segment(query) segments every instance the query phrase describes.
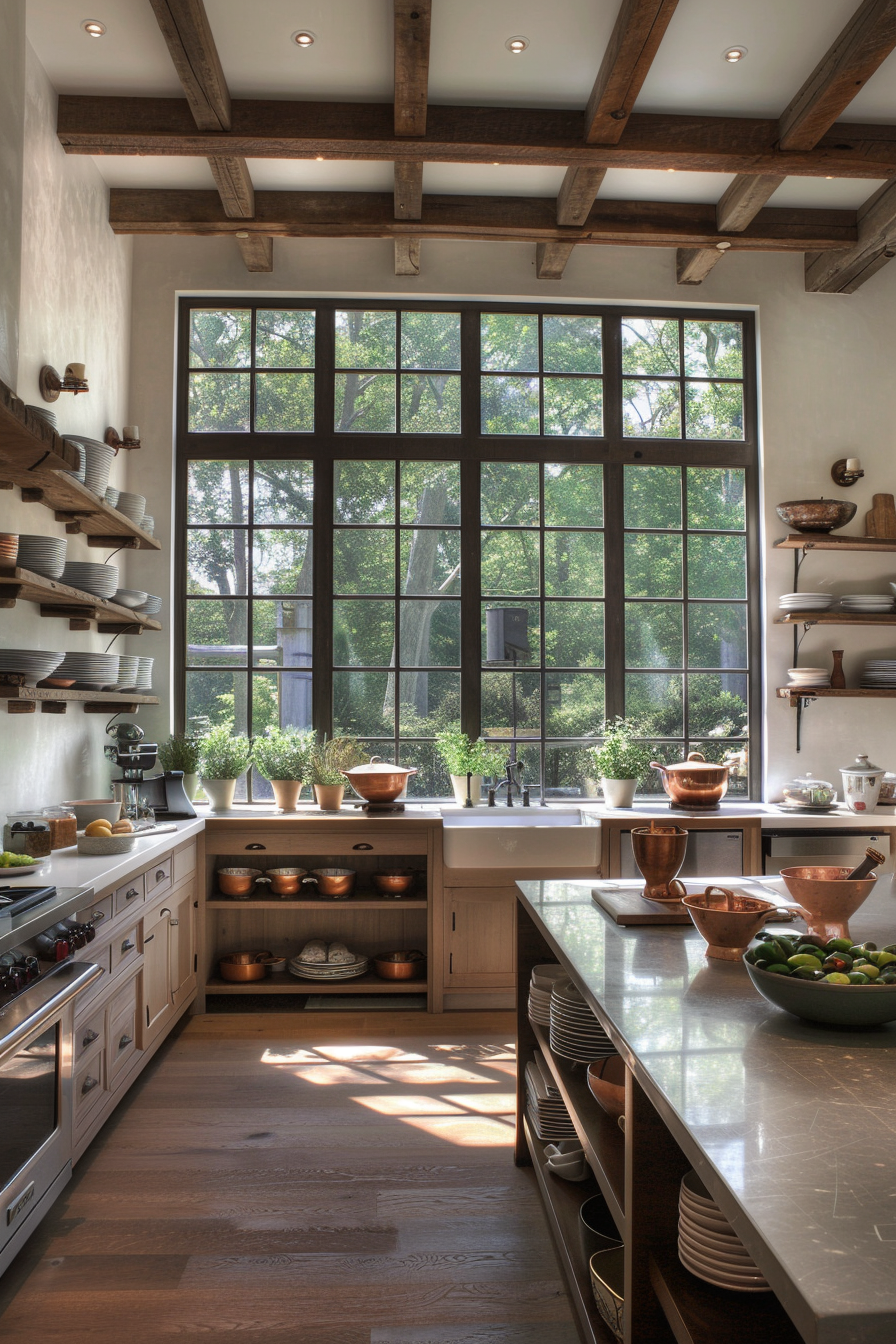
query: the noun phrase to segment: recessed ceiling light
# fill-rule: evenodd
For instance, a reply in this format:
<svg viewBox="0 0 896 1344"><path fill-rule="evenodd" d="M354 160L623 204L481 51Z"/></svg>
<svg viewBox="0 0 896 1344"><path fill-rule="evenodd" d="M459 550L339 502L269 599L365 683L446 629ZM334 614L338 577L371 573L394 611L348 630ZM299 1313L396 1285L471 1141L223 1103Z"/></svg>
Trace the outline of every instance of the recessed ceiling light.
<svg viewBox="0 0 896 1344"><path fill-rule="evenodd" d="M731 64L736 64L748 55L748 49L742 46L732 46L724 50L722 54L722 59Z"/></svg>
<svg viewBox="0 0 896 1344"><path fill-rule="evenodd" d="M504 46L513 54L521 54L529 47L529 39L521 35L517 35L507 39Z"/></svg>
<svg viewBox="0 0 896 1344"><path fill-rule="evenodd" d="M315 38L314 34L307 30L300 30L292 34L292 41L299 47L304 49L309 47L314 44Z"/></svg>
<svg viewBox="0 0 896 1344"><path fill-rule="evenodd" d="M245 230L237 230L234 236L238 239L249 239L249 232Z"/></svg>
<svg viewBox="0 0 896 1344"><path fill-rule="evenodd" d="M106 32L106 26L102 22L95 20L84 20L81 25L86 34L93 38L101 38Z"/></svg>

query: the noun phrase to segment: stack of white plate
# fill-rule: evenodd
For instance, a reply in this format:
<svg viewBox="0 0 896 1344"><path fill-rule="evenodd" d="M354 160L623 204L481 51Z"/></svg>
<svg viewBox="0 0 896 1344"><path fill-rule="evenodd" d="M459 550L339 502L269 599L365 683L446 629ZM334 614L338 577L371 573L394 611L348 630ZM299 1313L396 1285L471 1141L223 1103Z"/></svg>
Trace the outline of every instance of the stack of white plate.
<svg viewBox="0 0 896 1344"><path fill-rule="evenodd" d="M135 610L141 607L146 601L149 595L144 592L139 590L118 589L114 594L111 600L121 606Z"/></svg>
<svg viewBox="0 0 896 1344"><path fill-rule="evenodd" d="M117 510L128 518L137 526L141 526L145 511L146 499L142 495L121 491L118 498Z"/></svg>
<svg viewBox="0 0 896 1344"><path fill-rule="evenodd" d="M788 685L792 687L811 688L822 688L829 687L831 673L829 669L816 667L805 667L801 668L788 668L789 681Z"/></svg>
<svg viewBox="0 0 896 1344"><path fill-rule="evenodd" d="M111 564L70 561L66 563L61 577L63 582L79 590L104 599L110 599L118 588L119 574L118 566Z"/></svg>
<svg viewBox="0 0 896 1344"><path fill-rule="evenodd" d="M142 656L137 658L137 674L134 689L141 693L149 693L152 689L152 671L154 658Z"/></svg>
<svg viewBox="0 0 896 1344"><path fill-rule="evenodd" d="M863 669L861 684L863 688L872 689L891 689L896 688L896 659L867 660Z"/></svg>
<svg viewBox="0 0 896 1344"><path fill-rule="evenodd" d="M64 659L63 653L39 650L27 650L8 648L1 648L0 653L0 674L10 674L24 675L26 685L33 686L53 673Z"/></svg>
<svg viewBox="0 0 896 1344"><path fill-rule="evenodd" d="M114 509L117 508L120 492L117 488L109 486L104 493L105 502Z"/></svg>
<svg viewBox="0 0 896 1344"><path fill-rule="evenodd" d="M315 981L335 981L355 978L367 972L369 961L368 957L356 957L353 962L331 964L326 962L318 963L301 962L298 957L290 959L287 970L295 977Z"/></svg>
<svg viewBox="0 0 896 1344"><path fill-rule="evenodd" d="M152 536L154 532L154 516L145 513L141 524L142 530Z"/></svg>
<svg viewBox="0 0 896 1344"><path fill-rule="evenodd" d="M611 1042L580 992L568 977L560 976L554 982L552 990L550 1016L550 1044L552 1052L562 1058L579 1063L587 1063L617 1053Z"/></svg>
<svg viewBox="0 0 896 1344"><path fill-rule="evenodd" d="M779 599L779 606L782 611L791 612L806 610L824 611L830 608L835 600L831 593L810 593L789 593L782 595Z"/></svg>
<svg viewBox="0 0 896 1344"><path fill-rule="evenodd" d="M73 475L82 482L85 480L86 460L86 454L84 446L80 440L65 436L64 440L77 455L79 464L76 469L68 468L67 473Z"/></svg>
<svg viewBox="0 0 896 1344"><path fill-rule="evenodd" d="M66 653L57 671L59 677L74 677L76 689L93 690L114 690L118 683L119 655L83 653Z"/></svg>
<svg viewBox="0 0 896 1344"><path fill-rule="evenodd" d="M38 535L20 534L18 540L17 566L52 579L59 579L62 575L65 565L67 543L65 539L59 539Z"/></svg>
<svg viewBox="0 0 896 1344"><path fill-rule="evenodd" d="M892 612L896 603L896 598L885 594L852 594L841 597L840 602L841 609L848 612L859 614L883 614Z"/></svg>
<svg viewBox="0 0 896 1344"><path fill-rule="evenodd" d="M38 416L55 428L57 424L57 417L55 412L46 407L42 406L26 405L26 409Z"/></svg>
<svg viewBox="0 0 896 1344"><path fill-rule="evenodd" d="M528 1063L525 1070L527 1098L527 1112L531 1127L538 1138L543 1141L558 1141L577 1138L569 1113L541 1052L536 1051L533 1060Z"/></svg>
<svg viewBox="0 0 896 1344"><path fill-rule="evenodd" d="M136 609L144 615L155 615L161 610L162 602L162 597L150 594L144 603Z"/></svg>
<svg viewBox="0 0 896 1344"><path fill-rule="evenodd" d="M528 1016L531 1021L548 1028L550 1027L550 1011L552 987L555 979L564 974L563 968L558 964L543 964L533 967L531 974L528 1007Z"/></svg>
<svg viewBox="0 0 896 1344"><path fill-rule="evenodd" d="M139 657L127 655L120 655L116 690L122 691L137 691L137 681Z"/></svg>
<svg viewBox="0 0 896 1344"><path fill-rule="evenodd" d="M69 439L83 447L82 460L84 468L83 480L88 489L99 496L103 496L107 487L115 453L113 448L103 442L80 436L70 436Z"/></svg>
<svg viewBox="0 0 896 1344"><path fill-rule="evenodd" d="M765 1278L724 1215L692 1170L681 1181L679 1205L679 1257L683 1265L695 1276L713 1285L739 1292L767 1292L772 1291Z"/></svg>

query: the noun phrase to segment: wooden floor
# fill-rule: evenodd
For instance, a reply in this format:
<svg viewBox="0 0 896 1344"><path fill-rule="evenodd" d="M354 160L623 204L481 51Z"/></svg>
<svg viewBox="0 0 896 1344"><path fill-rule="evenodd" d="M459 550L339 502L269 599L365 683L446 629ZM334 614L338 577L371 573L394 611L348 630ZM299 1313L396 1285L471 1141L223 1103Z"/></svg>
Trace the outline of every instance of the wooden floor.
<svg viewBox="0 0 896 1344"><path fill-rule="evenodd" d="M243 1344L575 1344L577 1337L531 1172L514 1168L511 1154L514 1077L512 1015L388 1013L194 1017L163 1049L77 1167L72 1182L0 1284L0 1340L5 1344L144 1344L170 1338Z"/></svg>

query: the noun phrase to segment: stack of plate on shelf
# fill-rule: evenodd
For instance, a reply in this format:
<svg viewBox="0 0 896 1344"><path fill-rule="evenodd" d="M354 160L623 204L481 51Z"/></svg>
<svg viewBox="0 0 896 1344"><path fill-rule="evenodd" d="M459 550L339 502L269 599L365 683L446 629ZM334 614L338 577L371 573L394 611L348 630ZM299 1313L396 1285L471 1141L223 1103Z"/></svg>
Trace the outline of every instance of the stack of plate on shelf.
<svg viewBox="0 0 896 1344"><path fill-rule="evenodd" d="M118 498L117 510L125 516L137 526L141 526L145 511L146 499L142 495L121 491Z"/></svg>
<svg viewBox="0 0 896 1344"><path fill-rule="evenodd" d="M885 594L849 594L840 598L841 610L856 614L883 614L892 613L896 604L896 598Z"/></svg>
<svg viewBox="0 0 896 1344"><path fill-rule="evenodd" d="M560 964L544 964L533 967L531 974L528 1007L529 1020L550 1029L550 1017L551 995L554 982L558 977L565 974Z"/></svg>
<svg viewBox="0 0 896 1344"><path fill-rule="evenodd" d="M833 605L834 599L833 595L829 593L810 593L789 593L782 595L779 599L779 608L785 612L812 611L826 611Z"/></svg>
<svg viewBox="0 0 896 1344"><path fill-rule="evenodd" d="M871 689L891 689L896 688L896 659L868 660L864 665L861 682L862 688Z"/></svg>
<svg viewBox="0 0 896 1344"><path fill-rule="evenodd" d="M553 1142L577 1138L569 1113L541 1052L535 1051L533 1060L528 1063L525 1070L527 1098L527 1114L534 1133L540 1140Z"/></svg>
<svg viewBox="0 0 896 1344"><path fill-rule="evenodd" d="M135 610L141 607L148 598L148 594L140 590L118 589L114 594L111 600L117 604L126 608Z"/></svg>
<svg viewBox="0 0 896 1344"><path fill-rule="evenodd" d="M103 599L110 599L118 588L119 576L119 569L117 565L88 562L80 562L70 561L65 564L61 577L63 582L74 588Z"/></svg>
<svg viewBox="0 0 896 1344"><path fill-rule="evenodd" d="M84 483L86 470L86 452L82 441L68 436L64 436L64 441L77 455L79 466L76 468L66 468L67 474L71 474Z"/></svg>
<svg viewBox="0 0 896 1344"><path fill-rule="evenodd" d="M139 656L119 655L119 662L118 677L116 689L120 691L137 691L137 684Z"/></svg>
<svg viewBox="0 0 896 1344"><path fill-rule="evenodd" d="M46 407L40 407L32 405L26 405L26 409L38 416L54 428L57 426L57 417L55 412Z"/></svg>
<svg viewBox="0 0 896 1344"><path fill-rule="evenodd" d="M154 532L154 516L145 513L141 525L142 530L152 536Z"/></svg>
<svg viewBox="0 0 896 1344"><path fill-rule="evenodd" d="M789 687L808 688L822 688L829 687L831 674L830 669L815 667L805 667L801 668L788 668L788 675L790 679L788 683Z"/></svg>
<svg viewBox="0 0 896 1344"><path fill-rule="evenodd" d="M769 1284L719 1208L692 1170L681 1181L679 1205L679 1259L692 1274L708 1283L734 1291L755 1293L771 1291Z"/></svg>
<svg viewBox="0 0 896 1344"><path fill-rule="evenodd" d="M66 540L53 538L40 535L20 534L18 540L17 566L52 579L60 579L64 570L67 545Z"/></svg>
<svg viewBox="0 0 896 1344"><path fill-rule="evenodd" d="M558 1056L569 1061L586 1064L617 1053L610 1040L580 992L568 977L562 976L554 980L552 991L550 1013L550 1044L552 1052Z"/></svg>
<svg viewBox="0 0 896 1344"><path fill-rule="evenodd" d="M145 602L136 608L141 614L148 615L155 615L160 612L162 604L162 597L149 594Z"/></svg>
<svg viewBox="0 0 896 1344"><path fill-rule="evenodd" d="M144 694L150 693L152 689L152 671L154 658L142 656L137 658L137 670L136 681L133 689L138 692Z"/></svg>
<svg viewBox="0 0 896 1344"><path fill-rule="evenodd" d="M39 650L27 650L8 648L1 648L0 653L0 680L9 675L24 676L24 685L34 686L52 674L62 662L64 657L63 653Z"/></svg>
<svg viewBox="0 0 896 1344"><path fill-rule="evenodd" d="M119 489L109 486L104 493L104 500L113 509L117 508L120 493Z"/></svg>
<svg viewBox="0 0 896 1344"><path fill-rule="evenodd" d="M365 974L368 970L369 958L361 956L355 958L352 962L340 963L322 962L318 963L304 962L297 957L292 958L288 963L288 970L295 977L319 982L351 979Z"/></svg>
<svg viewBox="0 0 896 1344"><path fill-rule="evenodd" d="M117 687L119 672L119 656L107 654L77 653L66 653L57 670L57 676L61 678L74 678L74 684L77 689L90 690L112 690Z"/></svg>
<svg viewBox="0 0 896 1344"><path fill-rule="evenodd" d="M103 442L77 435L68 435L69 441L80 445L82 449L83 479L86 487L102 498L108 485L111 468L115 453L113 448Z"/></svg>

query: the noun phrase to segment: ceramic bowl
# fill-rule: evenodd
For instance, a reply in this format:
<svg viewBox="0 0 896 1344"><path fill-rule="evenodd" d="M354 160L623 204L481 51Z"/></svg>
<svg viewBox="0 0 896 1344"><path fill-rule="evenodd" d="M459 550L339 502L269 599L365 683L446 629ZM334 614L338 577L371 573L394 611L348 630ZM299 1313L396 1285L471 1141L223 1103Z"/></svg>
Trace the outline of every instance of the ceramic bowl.
<svg viewBox="0 0 896 1344"><path fill-rule="evenodd" d="M869 896L877 881L877 874L858 880L846 880L850 869L846 867L822 866L794 866L781 869L780 875L790 896L799 903L799 909L808 926L808 932L828 940L837 937L849 937L848 920Z"/></svg>
<svg viewBox="0 0 896 1344"><path fill-rule="evenodd" d="M616 1340L623 1341L624 1334L624 1249L620 1247L602 1251L590 1257L589 1266L592 1289L598 1313Z"/></svg>
<svg viewBox="0 0 896 1344"><path fill-rule="evenodd" d="M589 1064L587 1074L589 1088L601 1107L615 1120L625 1113L625 1064L620 1056L616 1055Z"/></svg>
<svg viewBox="0 0 896 1344"><path fill-rule="evenodd" d="M83 830L93 821L101 819L106 820L113 824L121 818L121 803L108 800L98 800L84 800L66 801L63 805L74 812L78 829Z"/></svg>
<svg viewBox="0 0 896 1344"><path fill-rule="evenodd" d="M810 1021L845 1027L867 1027L896 1021L896 986L840 985L794 978L762 970L745 961L744 965L756 989L771 1003L800 1018Z"/></svg>
<svg viewBox="0 0 896 1344"><path fill-rule="evenodd" d="M735 961L739 960L755 935L776 908L772 902L750 896L718 886L708 886L703 893L685 896L682 901L693 923L707 944L706 957Z"/></svg>
<svg viewBox="0 0 896 1344"><path fill-rule="evenodd" d="M776 506L776 512L783 521L799 532L828 532L844 526L852 520L857 510L857 504L847 501L822 499L787 501Z"/></svg>

